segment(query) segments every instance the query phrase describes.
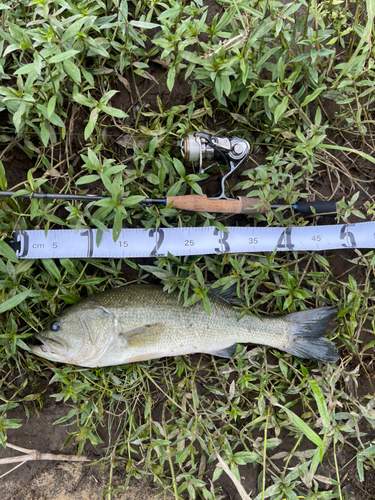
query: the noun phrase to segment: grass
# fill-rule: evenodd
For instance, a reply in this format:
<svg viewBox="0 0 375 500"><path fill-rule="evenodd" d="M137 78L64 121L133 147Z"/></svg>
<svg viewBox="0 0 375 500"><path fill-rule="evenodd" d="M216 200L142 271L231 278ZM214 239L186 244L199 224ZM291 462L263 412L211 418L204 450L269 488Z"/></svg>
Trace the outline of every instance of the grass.
<svg viewBox="0 0 375 500"><path fill-rule="evenodd" d="M188 165L183 170L175 142L189 132L230 133L246 138L253 148L241 181L228 189L233 197L241 189L267 203L293 204L303 198L342 200L337 221L374 220L373 178L375 73L373 40L374 0L308 2L301 0L285 5L279 2L233 0L212 2L175 0L144 2L120 0L73 2L69 0L3 1L1 9L0 46L0 142L0 188L23 192L95 193L108 195L110 199L90 204L0 199L1 372L0 441L5 447L8 430L19 426L11 410L22 405L26 413L42 410L47 397L66 405L66 414L55 425L74 424L69 436L82 454L86 442L101 443L98 431L105 425L110 434L100 466L109 469L109 484L102 496L111 499L133 479L148 479L176 497L221 499L231 471L240 486L251 474L257 478L255 500L295 498L294 489L303 488L311 499L345 498L345 481L354 483L365 499L374 494L374 370L374 252L308 253L203 256L184 258L169 256L146 262L99 260L19 261L4 242L14 229L97 228L100 233L112 227L115 240L123 227L226 225L226 218L219 214L186 214L172 208L140 208L139 198L193 193L208 185ZM203 356L173 358L118 367L91 369L55 365L24 352L24 341L64 307L89 294L133 280L147 281L159 277L168 289L182 289L186 306L197 300L207 300L207 286L235 286L242 301L238 314L281 314L331 303L339 308L339 328L335 341L341 348L341 362L336 366L317 364L262 347L239 348L236 357L229 361ZM264 216L235 219L234 223L279 226L317 224L285 211L270 211ZM22 182L14 181L12 157L31 166ZM126 467L126 480L116 490L111 482L118 466ZM123 135L134 141L133 149L122 150L113 140Z"/></svg>

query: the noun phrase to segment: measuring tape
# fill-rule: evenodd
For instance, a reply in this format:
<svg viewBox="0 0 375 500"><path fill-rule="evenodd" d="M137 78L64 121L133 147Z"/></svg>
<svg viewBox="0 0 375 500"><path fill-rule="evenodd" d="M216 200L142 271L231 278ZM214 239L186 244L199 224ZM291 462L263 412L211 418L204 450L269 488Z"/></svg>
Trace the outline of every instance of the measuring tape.
<svg viewBox="0 0 375 500"><path fill-rule="evenodd" d="M162 257L169 253L175 256L237 253L265 252L277 250L284 251L316 251L353 248L375 248L375 222L321 226L309 226L281 228L277 227L228 227L228 233L213 227L132 229L123 229L117 241L113 242L112 231L103 233L99 245L96 244L97 229L73 230L49 230L46 235L42 230L14 231L14 241L9 243L19 258L30 259L57 258L111 258Z"/></svg>

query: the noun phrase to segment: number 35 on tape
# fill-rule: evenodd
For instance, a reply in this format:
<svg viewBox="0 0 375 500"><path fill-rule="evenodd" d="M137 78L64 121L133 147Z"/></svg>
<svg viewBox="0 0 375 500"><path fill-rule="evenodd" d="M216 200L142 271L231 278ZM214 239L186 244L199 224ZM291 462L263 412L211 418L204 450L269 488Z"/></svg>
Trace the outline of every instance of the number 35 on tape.
<svg viewBox="0 0 375 500"><path fill-rule="evenodd" d="M14 231L14 241L10 243L19 258L35 259L40 258L120 258L165 256L169 253L176 256L232 253L271 252L275 250L282 251L320 251L330 249L375 248L375 221L348 225L310 226L281 228L277 227L256 228L250 227L228 227L227 232L211 227L177 228L123 229L117 241L113 242L112 231L103 233L99 245L96 244L97 229L73 230L49 230L46 235L42 230Z"/></svg>

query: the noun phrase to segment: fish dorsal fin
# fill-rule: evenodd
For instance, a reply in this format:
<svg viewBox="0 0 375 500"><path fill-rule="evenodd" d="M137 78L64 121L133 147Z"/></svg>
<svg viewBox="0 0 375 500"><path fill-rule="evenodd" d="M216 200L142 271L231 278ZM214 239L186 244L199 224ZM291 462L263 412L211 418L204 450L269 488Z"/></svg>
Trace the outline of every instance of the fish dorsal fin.
<svg viewBox="0 0 375 500"><path fill-rule="evenodd" d="M121 331L118 333L119 337L126 341L128 347L141 347L145 345L151 341L151 339L154 344L155 340L155 336L161 335L165 329L165 325L161 323L155 323L149 324L142 325L134 329L126 331Z"/></svg>
<svg viewBox="0 0 375 500"><path fill-rule="evenodd" d="M231 304L237 304L241 303L241 301L237 296L237 286L238 285L234 284L224 291L223 292L221 287L217 288L210 288L209 292L208 293L215 296L220 298L225 301Z"/></svg>
<svg viewBox="0 0 375 500"><path fill-rule="evenodd" d="M228 347L217 351L213 351L207 352L205 353L220 357L225 358L232 358L236 352L238 343Z"/></svg>

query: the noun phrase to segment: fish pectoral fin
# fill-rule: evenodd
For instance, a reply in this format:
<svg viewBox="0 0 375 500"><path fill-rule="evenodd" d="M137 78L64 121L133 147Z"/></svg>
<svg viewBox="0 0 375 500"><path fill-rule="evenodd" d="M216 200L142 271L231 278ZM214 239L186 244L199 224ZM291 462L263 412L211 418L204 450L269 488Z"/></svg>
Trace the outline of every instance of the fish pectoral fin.
<svg viewBox="0 0 375 500"><path fill-rule="evenodd" d="M155 336L161 335L165 329L165 325L161 323L155 323L143 325L134 329L126 331L121 331L117 334L124 339L129 347L141 347L146 344L150 342L151 339L154 344L156 339Z"/></svg>
<svg viewBox="0 0 375 500"><path fill-rule="evenodd" d="M209 351L211 352L204 351L208 354L224 358L232 358L236 352L238 343L237 345L237 343L229 347L216 351Z"/></svg>

